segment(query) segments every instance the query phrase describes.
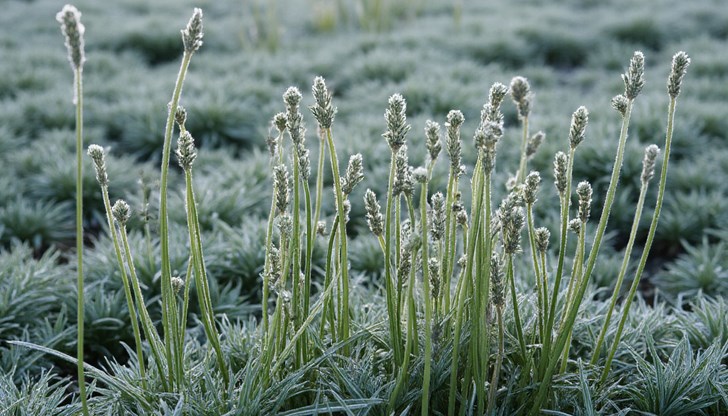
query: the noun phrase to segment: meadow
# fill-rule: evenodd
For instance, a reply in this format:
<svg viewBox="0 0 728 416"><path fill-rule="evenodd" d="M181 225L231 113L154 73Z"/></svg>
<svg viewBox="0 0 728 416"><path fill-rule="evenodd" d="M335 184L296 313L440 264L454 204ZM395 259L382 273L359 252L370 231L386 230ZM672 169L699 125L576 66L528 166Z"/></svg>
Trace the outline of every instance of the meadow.
<svg viewBox="0 0 728 416"><path fill-rule="evenodd" d="M728 91L728 10L720 0L507 1L421 0L80 1L84 59L73 55L73 30L66 46L57 15L64 5L56 0L8 1L0 17L0 203L0 416L50 414L265 415L362 414L728 415ZM60 16L65 36L78 17L66 8Z"/></svg>

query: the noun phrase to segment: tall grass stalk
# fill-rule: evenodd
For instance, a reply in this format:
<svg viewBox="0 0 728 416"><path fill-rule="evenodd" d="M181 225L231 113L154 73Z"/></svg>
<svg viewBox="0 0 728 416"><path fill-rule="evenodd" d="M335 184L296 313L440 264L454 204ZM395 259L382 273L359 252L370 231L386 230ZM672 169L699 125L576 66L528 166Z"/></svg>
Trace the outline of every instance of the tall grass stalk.
<svg viewBox="0 0 728 416"><path fill-rule="evenodd" d="M627 72L622 76L625 86L625 100L620 100L624 105L620 105L618 109L623 117L617 151L611 177L601 215L590 253L588 258L586 270L576 291L564 325L560 328L552 349L546 351L547 359L541 382L529 414L536 414L542 406L551 385L551 379L575 321L579 308L588 284L589 278L593 270L612 207L621 170L630 118L634 100L641 90L644 84L644 55L640 52L635 52ZM559 290L555 286L554 291Z"/></svg>
<svg viewBox="0 0 728 416"><path fill-rule="evenodd" d="M89 415L87 400L84 367L84 294L83 251L84 240L83 225L83 170L82 163L83 141L83 65L85 60L84 51L84 38L85 26L80 22L81 14L74 6L66 4L56 16L56 20L61 24L61 30L64 37L70 65L74 75L74 90L76 145L76 224L77 284L77 373L82 404L82 411L85 416Z"/></svg>
<svg viewBox="0 0 728 416"><path fill-rule="evenodd" d="M655 205L655 209L639 264L623 308L617 331L600 377L600 383L604 383L609 373L612 361L617 350L628 314L646 264L658 224L664 197L674 126L674 122L677 99L680 93L683 80L691 61L688 55L681 50L673 56L671 71L667 84L668 93L670 97L668 112L666 134L658 193ZM646 182L652 175L651 171L646 179L643 171L643 187L647 186ZM594 355L598 354L599 350L595 349Z"/></svg>
<svg viewBox="0 0 728 416"><path fill-rule="evenodd" d="M202 11L196 8L186 27L182 32L184 47L182 60L169 106L165 129L161 168L160 189L160 206L159 211L160 233L161 270L162 314L162 323L164 331L164 342L168 371L169 385L174 386L180 384L183 377L183 370L180 366L182 362L183 348L178 331L177 312L177 304L171 281L171 268L169 252L168 212L167 203L167 188L172 137L176 111L178 107L184 82L192 56L202 44Z"/></svg>

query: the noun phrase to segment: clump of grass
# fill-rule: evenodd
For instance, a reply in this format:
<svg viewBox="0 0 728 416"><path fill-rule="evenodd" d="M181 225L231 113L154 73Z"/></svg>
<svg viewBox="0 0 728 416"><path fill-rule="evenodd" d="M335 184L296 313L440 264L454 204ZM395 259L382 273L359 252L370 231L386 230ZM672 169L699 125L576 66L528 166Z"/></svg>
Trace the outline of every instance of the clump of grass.
<svg viewBox="0 0 728 416"><path fill-rule="evenodd" d="M444 138L434 120L424 124L425 147L409 154L407 101L402 94L392 94L386 104L384 140L389 148L390 169L383 201L370 189L364 195L365 217L383 258L382 291L369 312L356 310L362 304L353 294L361 291L350 263L350 236L347 226L353 213L351 196L365 175L362 155L351 156L345 169L340 164L333 127L337 110L324 78L315 77L312 88L314 104L310 109L316 121L320 145L315 169L307 145L301 91L293 85L283 93L283 111L272 118L277 135L268 139L272 188L270 213L265 229L265 259L262 272L261 325L251 323L245 330L255 332L254 352L226 354L231 344L220 337L213 302L213 289L206 264L192 170L199 150L185 123L194 116L180 106L182 88L192 56L202 46L202 11L196 8L182 35L184 51L167 116L162 155L159 206L161 337L147 310L126 229L131 213L127 202L110 203L104 149L94 144L87 150L94 163L135 338L129 366L111 365L115 376L83 363L82 344L76 359L81 387L85 369L106 388L120 390L135 409L151 410L159 399L151 392L167 392L159 409L170 411L171 397L179 397L177 409L201 410L183 400L189 392L206 391L211 410L223 414L235 397L256 401L277 401L270 409L298 406L300 415L332 397L338 400L333 412L382 406L388 413L493 413L501 405L533 416L550 405L554 381L575 369L569 355L575 326L603 242L619 182L634 103L644 86L644 55L636 51L624 76L624 92L611 101L621 120L615 160L594 237L587 239L594 190L587 180L573 187L577 150L586 138L590 112L583 105L573 112L567 139L554 156L553 175L559 206L559 223L553 234L556 257L548 256L552 231L540 226L533 210L539 199L541 174L527 166L545 135L529 133L532 94L525 78L515 77L510 88L494 82L473 133L476 164L470 173L463 164L465 115L455 108L446 114ZM606 360L601 366L601 352L630 257L658 150L654 144L645 149L640 197L635 208L633 225L615 288L592 358L592 366L601 371L600 384L605 382L654 237L664 194L677 97L690 59L682 52L675 55L668 85L670 108L656 207L643 253ZM185 217L189 251L186 274L173 276L168 199L171 141L176 128L178 134L176 156L184 176ZM510 91L521 121L520 157L516 177L504 183L508 193L498 202L498 148L507 127L501 108ZM328 153L331 174L332 218L324 218L324 162ZM444 148L449 175L445 192L434 187L433 173ZM202 328L187 328L190 290L195 285ZM316 239L325 241L321 282L313 281ZM580 360L577 369L585 403L592 402ZM358 375L377 370L379 376L357 390ZM527 274L535 284L532 290L519 286L515 280ZM79 249L79 315L83 314L81 262ZM203 351L196 340L204 333L210 351ZM95 403L108 410L108 391ZM325 362L333 373L313 371ZM204 388L195 385L190 377L203 377ZM576 244L568 245L569 229L576 234ZM219 289L221 296L235 296L235 290ZM267 397L265 391L280 391L280 398ZM247 337L229 341L251 346ZM302 387L316 384L328 386L317 390ZM72 361L61 353L35 347ZM87 396L82 386L83 408Z"/></svg>

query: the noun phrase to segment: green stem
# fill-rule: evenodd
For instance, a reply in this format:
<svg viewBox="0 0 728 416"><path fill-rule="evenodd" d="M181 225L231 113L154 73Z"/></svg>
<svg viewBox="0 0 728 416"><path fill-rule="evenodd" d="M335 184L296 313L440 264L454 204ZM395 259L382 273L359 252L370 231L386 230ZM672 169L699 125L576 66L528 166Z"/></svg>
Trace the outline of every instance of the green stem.
<svg viewBox="0 0 728 416"><path fill-rule="evenodd" d="M422 245L422 266L425 315L425 346L422 405L421 410L421 416L429 416L429 403L431 376L432 356L432 302L430 290L429 273L429 269L427 264L429 259L428 248L427 200L427 181L422 183L420 199L420 222Z"/></svg>
<svg viewBox="0 0 728 416"><path fill-rule="evenodd" d="M603 236L605 231L615 194L621 170L627 136L629 122L633 105L633 100L629 100L622 124L617 152L605 201L593 244L587 263L587 267L575 298L574 306L569 312L565 325L561 329L556 340L555 347L548 358L548 364L531 410L530 414L535 415L542 405L551 386L551 379L558 359L567 340L569 331L575 321L583 295L586 290L591 273L595 264ZM556 286L553 291L557 291Z"/></svg>
<svg viewBox="0 0 728 416"><path fill-rule="evenodd" d="M395 362L395 368L402 364L401 340L399 329L400 317L395 302L395 288L392 281L393 277L391 271L390 265L392 264L392 215L394 178L396 173L396 167L395 162L396 156L396 152L392 150L391 157L387 196L387 205L385 215L385 251L384 255L385 259L385 287L390 337L392 341L392 346Z"/></svg>
<svg viewBox="0 0 728 416"><path fill-rule="evenodd" d="M512 254L507 254L507 278L510 282L512 298L512 307L513 305L515 323L517 335L524 363L527 360L525 339L523 334L519 311L514 279L513 262Z"/></svg>
<svg viewBox="0 0 728 416"><path fill-rule="evenodd" d="M629 239L625 251L623 260L617 280L606 316L595 347L594 346L593 355L590 364L595 365L599 358L604 340L609 327L613 311L614 310L627 269L636 237L637 231L641 217L645 200L645 197L648 186L647 182L643 182L640 192L636 208L636 212L634 217Z"/></svg>
<svg viewBox="0 0 728 416"><path fill-rule="evenodd" d="M192 174L190 169L185 169L185 176L188 226L190 237L190 245L193 256L193 262L195 269L196 286L201 312L202 322L208 339L215 351L218 363L219 370L225 383L229 382L228 372L221 349L219 340L219 336L215 327L214 317L205 267L199 227L199 223L195 196L192 184Z"/></svg>
<svg viewBox="0 0 728 416"><path fill-rule="evenodd" d="M528 137L529 125L529 120L528 116L526 116L521 118L522 124L522 140L520 152L520 157L519 168L516 180L516 183L519 184L525 180L527 167L527 157L526 153Z"/></svg>
<svg viewBox="0 0 728 416"><path fill-rule="evenodd" d="M337 203L337 212L340 218L339 225L341 265L341 284L342 282L341 305L342 313L340 317L340 326L339 330L342 341L346 341L350 335L349 297L348 264L348 256L346 226L344 207L344 198L341 186L337 156L332 134L331 127L326 130L328 144L330 151L330 158ZM343 346L343 354L348 356L349 348L349 344Z"/></svg>
<svg viewBox="0 0 728 416"><path fill-rule="evenodd" d="M502 314L502 308L497 306L496 309L498 329L498 353L492 377L489 393L486 415L491 415L495 405L497 388L502 361L505 354L504 349L504 328Z"/></svg>
<svg viewBox="0 0 728 416"><path fill-rule="evenodd" d="M83 242L84 238L83 225L83 170L82 163L83 141L83 113L82 68L74 68L74 80L76 104L76 198L76 241L77 263L77 371L80 394L82 405L82 411L85 416L89 415L85 382L84 361L84 286L83 263Z"/></svg>
<svg viewBox="0 0 728 416"><path fill-rule="evenodd" d="M614 341L600 378L600 384L604 382L609 372L614 355L619 344L624 326L629 313L630 308L638 287L654 238L659 219L664 198L673 131L676 106L676 97L671 97L669 105L666 137L657 199L652 220L639 265L632 283L629 294L625 301L622 314Z"/></svg>
<svg viewBox="0 0 728 416"><path fill-rule="evenodd" d="M163 369L163 358L161 350L162 346L161 341L147 310L134 264L128 239L127 231L124 225L119 227L125 257L130 271L130 277L142 326L142 328L149 343L156 366L160 376L164 374ZM165 378L160 377L164 389L168 389Z"/></svg>
<svg viewBox="0 0 728 416"><path fill-rule="evenodd" d="M172 351L172 343L179 339L177 334L176 303L171 285L171 268L169 252L168 214L167 203L167 189L172 136L174 124L174 115L178 106L186 73L191 59L192 53L184 52L172 97L169 107L165 130L161 168L160 191L160 209L159 213L160 227L161 273L162 308L162 321L164 333L164 339L170 384L175 386L175 364Z"/></svg>
<svg viewBox="0 0 728 416"><path fill-rule="evenodd" d="M105 209L107 219L107 223L112 240L118 264L120 268L123 286L130 317L133 333L135 339L137 356L142 384L143 388L147 389L146 372L144 362L143 348L137 319L137 312L134 306L134 302L126 269L124 263L117 233L112 214L107 185L101 185L102 197Z"/></svg>

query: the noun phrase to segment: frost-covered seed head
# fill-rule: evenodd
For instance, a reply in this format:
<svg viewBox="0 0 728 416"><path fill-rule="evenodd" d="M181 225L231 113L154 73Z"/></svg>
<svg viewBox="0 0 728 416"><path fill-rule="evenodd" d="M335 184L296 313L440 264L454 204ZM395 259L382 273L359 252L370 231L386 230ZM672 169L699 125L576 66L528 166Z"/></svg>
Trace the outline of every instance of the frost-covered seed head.
<svg viewBox="0 0 728 416"><path fill-rule="evenodd" d="M175 111L174 118L175 116L175 121L180 129L183 129L185 125L187 116L187 113L185 108L179 105Z"/></svg>
<svg viewBox="0 0 728 416"><path fill-rule="evenodd" d="M545 253L547 250L549 245L550 233L548 229L544 227L540 227L535 230L535 241L538 252Z"/></svg>
<svg viewBox="0 0 728 416"><path fill-rule="evenodd" d="M645 184L651 180L654 174L656 159L660 152L660 149L655 145L653 144L648 146L645 150L645 154L643 160L643 168L641 178L642 183Z"/></svg>
<svg viewBox="0 0 728 416"><path fill-rule="evenodd" d="M272 120L272 125L275 127L279 134L281 134L286 130L287 120L286 114L282 112L278 112L280 113L275 114Z"/></svg>
<svg viewBox="0 0 728 416"><path fill-rule="evenodd" d="M423 183L427 182L427 169L424 169L426 168L420 166L420 167L415 168L412 173L412 175L415 181L419 183Z"/></svg>
<svg viewBox="0 0 728 416"><path fill-rule="evenodd" d="M395 177L393 189L393 195L399 195L403 193L407 195L412 195L414 188L414 184L412 176L412 170L408 163L407 146L405 145L400 147L395 156Z"/></svg>
<svg viewBox="0 0 728 416"><path fill-rule="evenodd" d="M342 191L345 196L351 194L356 185L360 183L364 179L363 170L362 155L357 153L357 154L351 156L347 168L345 175L341 180L342 184Z"/></svg>
<svg viewBox="0 0 728 416"><path fill-rule="evenodd" d="M588 122L588 111L585 106L581 106L573 113L571 123L569 134L569 138L571 149L575 149L585 138L585 133Z"/></svg>
<svg viewBox="0 0 728 416"><path fill-rule="evenodd" d="M560 151L556 153L554 160L554 182L559 194L563 196L566 190L567 184L567 172L568 156L563 152Z"/></svg>
<svg viewBox="0 0 728 416"><path fill-rule="evenodd" d="M108 178L105 163L105 152L103 148L95 144L91 144L87 149L87 153L93 160L96 173L96 178L98 182L102 187L108 185Z"/></svg>
<svg viewBox="0 0 728 416"><path fill-rule="evenodd" d="M204 34L203 31L203 24L202 22L203 14L201 9L195 8L186 28L181 31L185 52L189 54L193 53L199 49L203 43L202 40Z"/></svg>
<svg viewBox="0 0 728 416"><path fill-rule="evenodd" d="M327 235L326 226L326 222L322 220L321 220L317 222L316 227L316 234L323 236Z"/></svg>
<svg viewBox="0 0 728 416"><path fill-rule="evenodd" d="M501 309L505 306L505 291L504 270L502 262L500 261L497 253L493 253L490 262L490 275L493 299L493 304L497 307Z"/></svg>
<svg viewBox="0 0 728 416"><path fill-rule="evenodd" d="M526 154L528 158L532 157L535 154L545 138L545 134L543 131L539 131L531 136L527 143Z"/></svg>
<svg viewBox="0 0 728 416"><path fill-rule="evenodd" d="M318 76L314 80L312 90L316 103L316 104L310 108L321 129L325 130L331 128L337 109L331 105L332 95L327 88L323 77Z"/></svg>
<svg viewBox="0 0 728 416"><path fill-rule="evenodd" d="M406 135L412 126L407 124L406 111L406 100L399 94L393 94L388 101L388 107L384 114L387 126L387 131L383 134L389 145L392 152L397 152L401 147L405 145L406 139Z"/></svg>
<svg viewBox="0 0 728 416"><path fill-rule="evenodd" d="M620 94L612 98L611 103L612 107L622 115L622 117L625 117L627 111L628 103L628 99L624 95Z"/></svg>
<svg viewBox="0 0 728 416"><path fill-rule="evenodd" d="M451 165L451 174L457 172L461 163L461 156L462 148L461 143L460 128L464 121L464 117L461 111L457 110L452 110L448 113L446 126L447 132L447 150Z"/></svg>
<svg viewBox="0 0 728 416"><path fill-rule="evenodd" d="M428 259L427 267L429 271L429 275L431 287L431 291L432 297L436 299L439 297L440 291L441 282L440 275L440 265L439 261L436 257L432 257Z"/></svg>
<svg viewBox="0 0 728 416"><path fill-rule="evenodd" d="M281 237L282 241L287 241L291 237L293 226L291 216L287 213L282 213L277 219L277 224Z"/></svg>
<svg viewBox="0 0 728 416"><path fill-rule="evenodd" d="M425 124L426 144L430 158L433 164L437 158L442 148L440 136L440 125L432 120L427 120Z"/></svg>
<svg viewBox="0 0 728 416"><path fill-rule="evenodd" d="M432 208L431 233L433 240L438 241L444 237L446 221L445 198L441 192L434 193L431 198Z"/></svg>
<svg viewBox="0 0 728 416"><path fill-rule="evenodd" d="M185 170L190 170L195 160L197 155L193 137L188 131L184 131L178 138L178 145L176 153L179 165Z"/></svg>
<svg viewBox="0 0 728 416"><path fill-rule="evenodd" d="M299 170L301 177L301 181L308 182L311 172L310 154L309 149L306 148L303 141L301 141L296 145L296 149L298 156Z"/></svg>
<svg viewBox="0 0 728 416"><path fill-rule="evenodd" d="M582 181L577 185L576 192L578 196L578 208L579 218L581 222L586 223L590 215L590 210L592 199L592 188L588 181Z"/></svg>
<svg viewBox="0 0 728 416"><path fill-rule="evenodd" d="M530 86L527 79L518 75L511 80L510 89L511 96L518 109L519 117L528 117L530 110L531 97Z"/></svg>
<svg viewBox="0 0 728 416"><path fill-rule="evenodd" d="M69 62L73 70L81 70L85 61L84 48L84 35L85 29L84 25L80 22L81 14L74 6L66 4L56 16L56 20L61 24L61 30L65 40L65 45L67 49Z"/></svg>
<svg viewBox="0 0 728 416"><path fill-rule="evenodd" d="M524 195L524 199L526 203L530 205L536 203L537 195L541 179L539 172L535 171L531 171L527 176L525 180Z"/></svg>
<svg viewBox="0 0 728 416"><path fill-rule="evenodd" d="M268 276L270 285L278 290L281 290L278 286L281 281L282 274L281 272L280 253L277 247L273 243L268 251L269 274Z"/></svg>
<svg viewBox="0 0 728 416"><path fill-rule="evenodd" d="M639 95L644 85L644 57L643 53L639 51L635 51L631 59L628 71L624 74L622 76L625 86L625 95L627 99L634 100Z"/></svg>
<svg viewBox="0 0 728 416"><path fill-rule="evenodd" d="M570 220L568 224L568 226L569 230L570 230L576 234L579 234L582 226L582 221L579 219L575 218L571 220Z"/></svg>
<svg viewBox="0 0 728 416"><path fill-rule="evenodd" d="M501 231L503 239L503 246L504 252L511 255L520 252L520 233L525 223L525 217L523 209L520 205L522 198L515 193L511 193L501 204L498 214L500 221Z"/></svg>
<svg viewBox="0 0 728 416"><path fill-rule="evenodd" d="M302 96L297 87L289 87L284 94L283 98L286 108L286 116L287 122L286 127L294 144L297 145L305 140L305 129L303 126L303 118L299 108Z"/></svg>
<svg viewBox="0 0 728 416"><path fill-rule="evenodd" d="M374 235L379 236L383 235L383 217L381 213L381 207L377 199L376 195L371 189L367 189L364 197L366 216L367 224Z"/></svg>
<svg viewBox="0 0 728 416"><path fill-rule="evenodd" d="M490 87L489 93L489 104L495 109L499 108L508 92L508 87L501 83L497 82Z"/></svg>
<svg viewBox="0 0 728 416"><path fill-rule="evenodd" d="M179 293L181 289L183 289L185 284L184 280L177 276L175 276L171 278L171 284L175 294Z"/></svg>
<svg viewBox="0 0 728 416"><path fill-rule="evenodd" d="M680 94L682 81L687 71L687 69L691 62L691 60L685 51L680 51L673 56L671 71L668 80L667 86L670 97L675 98Z"/></svg>
<svg viewBox="0 0 728 416"><path fill-rule="evenodd" d="M112 216L121 227L125 226L129 219L131 214L131 209L129 205L123 200L117 200L114 204L112 208Z"/></svg>
<svg viewBox="0 0 728 416"><path fill-rule="evenodd" d="M274 167L274 186L275 194L277 215L286 212L290 199L290 179L286 164L281 164Z"/></svg>

